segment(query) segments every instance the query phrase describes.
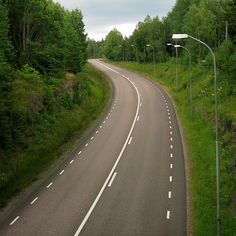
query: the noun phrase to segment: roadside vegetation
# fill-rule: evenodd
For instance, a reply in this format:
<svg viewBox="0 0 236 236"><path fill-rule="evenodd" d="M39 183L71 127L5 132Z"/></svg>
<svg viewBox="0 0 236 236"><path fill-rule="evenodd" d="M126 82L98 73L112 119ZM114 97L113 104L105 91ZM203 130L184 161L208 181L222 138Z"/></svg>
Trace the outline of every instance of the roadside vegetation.
<svg viewBox="0 0 236 236"><path fill-rule="evenodd" d="M88 40L88 56L93 57L103 57L115 64L130 70L138 72L159 83L168 90L175 102L184 132L187 145L190 164L190 179L192 222L192 235L216 235L216 176L214 110L214 89L213 64L212 57L207 48L190 39L172 41L172 34L185 33L201 40L208 44L213 50L216 56L218 85L219 115L220 157L220 179L221 188L220 193L221 215L221 235L235 235L236 229L236 76L236 0L221 1L211 0L177 0L175 6L167 15L161 19L157 16L153 17L148 16L142 21L137 23L136 28L130 37L124 37L116 28L109 32L105 39L99 42ZM188 55L182 48L178 48L179 59L178 64L178 85L176 90L175 72L176 54L173 44L179 44L185 47L191 52L192 66L193 100L193 114L191 118L189 99L189 74ZM153 66L155 57L156 71L155 76ZM168 43L173 45L167 47Z"/></svg>
<svg viewBox="0 0 236 236"><path fill-rule="evenodd" d="M72 147L75 142L100 114L104 108L109 96L109 84L102 74L85 63L87 59L86 50L86 36L81 12L77 9L69 11L50 0L12 0L6 1L0 0L0 123L0 207L4 207L11 197L15 195L39 177L44 171L48 170L65 151Z"/></svg>

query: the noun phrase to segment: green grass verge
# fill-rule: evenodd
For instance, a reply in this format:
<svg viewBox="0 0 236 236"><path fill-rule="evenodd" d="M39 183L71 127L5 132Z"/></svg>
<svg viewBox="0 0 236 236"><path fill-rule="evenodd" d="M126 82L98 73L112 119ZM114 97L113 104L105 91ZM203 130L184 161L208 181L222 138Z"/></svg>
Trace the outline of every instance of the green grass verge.
<svg viewBox="0 0 236 236"><path fill-rule="evenodd" d="M189 95L189 88L188 83L189 75L188 68L183 65L179 65L179 74L178 89L175 88L175 64L170 62L157 65L156 71L156 75L153 74L153 66L150 64L140 64L128 62L111 62L126 69L140 73L162 85L167 90L174 100L183 130L185 141L187 145L188 155L190 166L190 196L192 216L192 227L193 235L216 235L216 195L215 152L214 110L213 80L210 69L200 65L193 67L193 117L190 116ZM228 88L230 85L224 81L220 81L219 88L219 103L220 125L220 156L221 162L220 166L221 184L220 200L221 204L221 235L228 235L226 236L236 235L236 210L232 198L233 193L236 188L236 182L235 167L233 167L235 148L235 144L232 143L232 137L233 133L231 129L236 126L236 101L235 84L233 92L231 90L229 97ZM230 122L231 128L228 127Z"/></svg>
<svg viewBox="0 0 236 236"><path fill-rule="evenodd" d="M80 105L76 105L73 109L64 109L57 114L56 119L49 117L38 127L31 141L31 145L29 147L24 153L20 153L18 157L20 160L20 168L10 181L1 189L0 200L0 205L1 207L5 206L10 199L34 181L38 179L41 174L50 168L61 156L64 152L72 148L81 136L101 113L108 101L110 92L110 87L108 82L105 78L103 74L96 70L91 65L86 65L85 69L78 76L88 83L89 92L85 97L84 95Z"/></svg>

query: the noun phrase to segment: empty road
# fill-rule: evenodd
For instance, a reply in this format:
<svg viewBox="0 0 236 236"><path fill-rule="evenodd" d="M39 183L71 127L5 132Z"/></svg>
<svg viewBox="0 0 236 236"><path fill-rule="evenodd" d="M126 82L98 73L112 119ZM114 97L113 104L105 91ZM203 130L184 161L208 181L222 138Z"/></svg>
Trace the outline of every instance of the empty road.
<svg viewBox="0 0 236 236"><path fill-rule="evenodd" d="M114 89L113 101L104 118L91 135L68 159L66 163L62 165L34 191L30 194L4 218L0 226L0 236L42 236L46 235L65 236L140 236L150 235L171 236L186 235L186 192L184 158L181 138L173 104L166 93L160 88L141 76L97 60L92 60L89 62L105 73L112 82Z"/></svg>

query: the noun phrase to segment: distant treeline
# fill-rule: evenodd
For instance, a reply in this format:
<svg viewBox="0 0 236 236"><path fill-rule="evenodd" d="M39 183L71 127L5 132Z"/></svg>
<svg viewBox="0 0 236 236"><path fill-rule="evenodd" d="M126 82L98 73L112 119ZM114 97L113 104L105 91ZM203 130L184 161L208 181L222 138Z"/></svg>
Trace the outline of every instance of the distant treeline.
<svg viewBox="0 0 236 236"><path fill-rule="evenodd" d="M152 18L148 15L144 21L138 23L132 35L128 38L123 36L117 29L113 29L106 37L105 40L100 41L88 40L88 56L92 58L105 56L104 57L116 61L125 59L130 61L149 62L153 61L152 49L145 47L148 43L155 48L155 58L157 62L164 62L168 59L170 55L174 55L174 49L165 45L169 42L172 42L172 34L177 33L185 33L196 37L204 41L217 52L218 68L228 73L231 79L236 73L236 51L235 47L236 41L236 0L230 0L221 1L215 0L177 0L175 5L171 11L166 16L161 19L157 16ZM179 43L188 47L192 54L193 62L198 63L205 59L209 53L207 49L190 40L186 40Z"/></svg>
<svg viewBox="0 0 236 236"><path fill-rule="evenodd" d="M37 142L45 139L45 135L49 132L57 121L65 117L65 113L83 102L83 98L88 96L89 90L86 80L74 75L75 73L80 72L86 61L86 35L84 31L84 25L81 11L77 9L70 11L65 9L61 6L51 0L0 0L0 189L4 187L16 174L23 164L22 153ZM73 72L65 74L65 72Z"/></svg>

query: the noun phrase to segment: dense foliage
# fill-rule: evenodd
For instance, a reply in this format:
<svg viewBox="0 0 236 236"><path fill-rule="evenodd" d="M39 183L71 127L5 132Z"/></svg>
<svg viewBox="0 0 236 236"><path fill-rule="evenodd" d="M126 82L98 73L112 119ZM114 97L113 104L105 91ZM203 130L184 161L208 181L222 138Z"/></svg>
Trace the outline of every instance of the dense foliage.
<svg viewBox="0 0 236 236"><path fill-rule="evenodd" d="M50 0L0 0L0 116L0 192L17 174L24 162L23 155L30 147L40 141L37 137L43 137L47 131L47 127L56 123L58 119L64 117L63 113L72 110L82 102L89 90L86 80L71 74L80 72L86 61L86 36L81 11L77 9L70 11L66 10L58 4Z"/></svg>

